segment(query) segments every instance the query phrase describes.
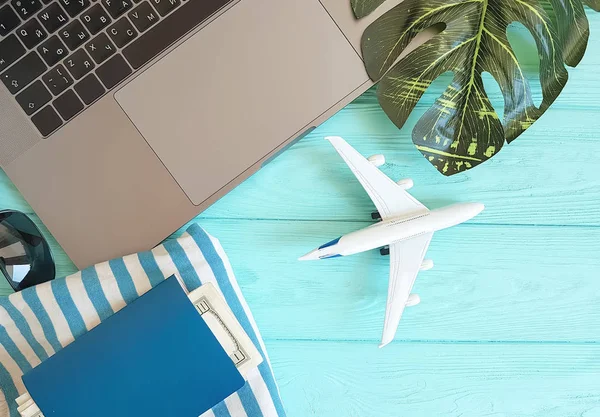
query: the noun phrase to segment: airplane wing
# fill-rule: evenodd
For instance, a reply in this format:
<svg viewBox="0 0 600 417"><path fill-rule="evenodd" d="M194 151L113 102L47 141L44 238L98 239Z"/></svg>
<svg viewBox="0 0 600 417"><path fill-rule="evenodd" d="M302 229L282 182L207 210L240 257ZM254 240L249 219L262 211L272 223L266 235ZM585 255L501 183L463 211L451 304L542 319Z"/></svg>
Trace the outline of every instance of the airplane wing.
<svg viewBox="0 0 600 417"><path fill-rule="evenodd" d="M370 197L383 219L397 216L405 214L412 214L417 215L427 213L429 210L393 181L353 148L342 137L327 137L326 139L332 143L336 150L350 168Z"/></svg>
<svg viewBox="0 0 600 417"><path fill-rule="evenodd" d="M396 332L403 312L407 302L416 278L432 237L434 233L427 233L411 239L389 245L390 253L390 272L387 303L383 334L380 347L383 347L392 341Z"/></svg>

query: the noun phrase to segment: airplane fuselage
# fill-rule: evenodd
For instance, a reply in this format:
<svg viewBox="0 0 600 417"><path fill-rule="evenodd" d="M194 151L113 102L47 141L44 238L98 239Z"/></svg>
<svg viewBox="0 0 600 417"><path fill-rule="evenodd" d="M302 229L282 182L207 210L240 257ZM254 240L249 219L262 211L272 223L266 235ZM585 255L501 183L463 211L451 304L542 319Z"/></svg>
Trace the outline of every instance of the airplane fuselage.
<svg viewBox="0 0 600 417"><path fill-rule="evenodd" d="M401 241L413 238L422 234L429 233L448 228L470 220L482 211L484 206L478 203L461 203L437 209L421 214L416 214L394 218L390 218L360 230L350 233L323 245L300 258L300 260L317 260L350 255L386 246Z"/></svg>

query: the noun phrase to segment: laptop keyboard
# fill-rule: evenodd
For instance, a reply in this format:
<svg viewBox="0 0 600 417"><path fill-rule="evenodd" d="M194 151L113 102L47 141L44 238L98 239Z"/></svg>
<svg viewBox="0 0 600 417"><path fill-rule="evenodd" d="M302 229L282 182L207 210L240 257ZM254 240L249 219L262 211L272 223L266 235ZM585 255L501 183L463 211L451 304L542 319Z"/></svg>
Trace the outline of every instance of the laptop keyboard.
<svg viewBox="0 0 600 417"><path fill-rule="evenodd" d="M233 0L5 0L0 0L0 76L4 84L43 136L47 136L66 123L215 12Z"/></svg>

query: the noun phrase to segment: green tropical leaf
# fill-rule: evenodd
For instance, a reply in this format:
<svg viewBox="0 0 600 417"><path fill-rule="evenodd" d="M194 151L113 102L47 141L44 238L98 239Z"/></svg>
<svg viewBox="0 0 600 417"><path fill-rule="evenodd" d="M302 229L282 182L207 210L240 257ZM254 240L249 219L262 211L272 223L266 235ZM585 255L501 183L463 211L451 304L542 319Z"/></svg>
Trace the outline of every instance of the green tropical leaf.
<svg viewBox="0 0 600 417"><path fill-rule="evenodd" d="M585 1L583 2L596 11L600 11L600 0L583 0Z"/></svg>
<svg viewBox="0 0 600 417"><path fill-rule="evenodd" d="M365 17L375 10L378 7L387 0L351 0L352 8L356 17L359 18Z"/></svg>
<svg viewBox="0 0 600 417"><path fill-rule="evenodd" d="M557 27L563 53L563 58L566 64L573 67L579 64L586 50L589 37L589 26L582 1L576 0L544 0L540 2L544 5L546 10L550 10L554 15L553 23Z"/></svg>
<svg viewBox="0 0 600 417"><path fill-rule="evenodd" d="M379 82L377 93L380 104L390 118L398 127L402 127L417 103L430 84L443 73L452 72L454 77L450 85L416 124L413 133L413 141L422 154L444 175L451 175L474 167L495 155L505 143L509 143L531 126L548 108L560 94L568 79L565 63L572 66L577 65L583 56L588 42L589 28L582 0L405 0L372 23L363 33L362 48L365 65L371 79ZM543 97L539 108L534 104L530 87L506 34L507 27L514 22L520 22L530 31L536 42L540 63L539 71ZM504 120L500 120L489 99L484 87L482 76L486 72L490 73L499 85L504 98ZM440 24L446 26L443 31L398 61L401 54L419 32ZM357 18L364 17L383 4L386 0L350 0ZM584 0L586 4L596 10L600 8L600 0ZM553 19L544 11L544 6L553 10Z"/></svg>

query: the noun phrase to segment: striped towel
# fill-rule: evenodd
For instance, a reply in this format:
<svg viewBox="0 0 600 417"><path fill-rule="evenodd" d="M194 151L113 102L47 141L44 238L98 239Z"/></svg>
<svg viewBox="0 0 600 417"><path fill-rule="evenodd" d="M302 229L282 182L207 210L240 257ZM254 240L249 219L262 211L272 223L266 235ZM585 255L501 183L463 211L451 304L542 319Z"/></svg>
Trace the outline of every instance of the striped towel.
<svg viewBox="0 0 600 417"><path fill-rule="evenodd" d="M238 285L226 255L219 242L197 225L192 225L179 239L168 241L152 250L99 264L67 277L54 280L0 299L0 417L18 417L15 400L25 389L20 376L146 292L166 278L175 275L184 283L187 291L192 291L204 283L211 282L220 290L239 321L265 359L259 367L248 374L248 380L243 388L203 415L210 417L247 417L273 416L286 417L262 338Z"/></svg>

